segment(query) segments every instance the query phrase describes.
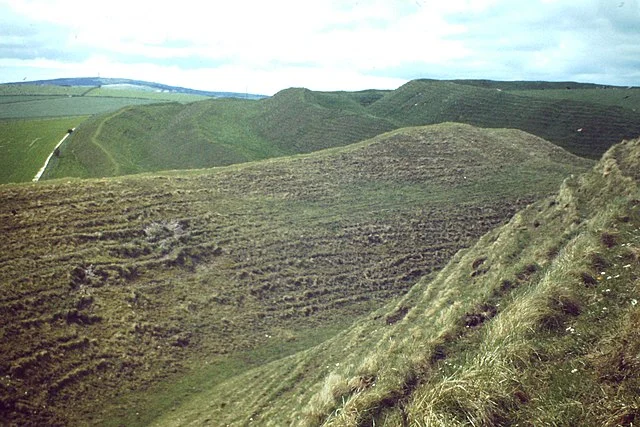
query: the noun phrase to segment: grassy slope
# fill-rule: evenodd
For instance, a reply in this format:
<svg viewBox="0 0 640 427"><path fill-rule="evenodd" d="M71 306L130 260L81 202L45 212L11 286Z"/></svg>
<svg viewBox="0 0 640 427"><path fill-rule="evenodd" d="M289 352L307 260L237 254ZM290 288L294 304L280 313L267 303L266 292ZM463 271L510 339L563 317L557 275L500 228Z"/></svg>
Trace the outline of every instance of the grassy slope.
<svg viewBox="0 0 640 427"><path fill-rule="evenodd" d="M538 138L515 130L485 130L457 124L398 130L355 145L303 155L212 170L82 181L54 181L36 184L1 186L0 274L3 290L0 302L0 316L12 322L1 325L0 400L2 421L69 422L144 424L194 393L246 369L322 341L351 320L406 292L419 278L439 270L455 252L512 215L516 209L552 192L567 174L583 171L591 163ZM162 380L175 385L177 377L184 378L177 389L159 387L150 397L140 392ZM118 396L124 404L95 410Z"/></svg>
<svg viewBox="0 0 640 427"><path fill-rule="evenodd" d="M591 158L599 158L608 147L624 138L640 136L640 117L633 111L635 98L619 95L634 92L616 88L599 89L592 85L570 84L571 90L563 89L572 96L561 96L564 83L526 82L496 82L415 80L394 91L328 92L314 92L299 88L287 89L268 99L259 101L235 100L213 100L186 106L174 105L170 106L160 105L131 108L120 114L97 117L76 135L49 177L90 177L111 176L138 172L225 165L345 145L397 128L453 121L494 128L518 128L545 138L576 154Z"/></svg>
<svg viewBox="0 0 640 427"><path fill-rule="evenodd" d="M510 93L517 95L551 99L556 100L569 100L585 102L607 106L618 106L626 108L636 112L640 110L640 88L634 87L635 88L585 89L573 89L569 90L565 89L527 90L512 90Z"/></svg>
<svg viewBox="0 0 640 427"><path fill-rule="evenodd" d="M82 116L80 117L69 117L54 119L8 120L0 120L0 183L21 182L31 181L62 137L66 134L68 129L73 128L87 118Z"/></svg>
<svg viewBox="0 0 640 427"><path fill-rule="evenodd" d="M160 93L144 90L41 85L2 84L0 88L0 135L3 154L0 158L0 183L30 181L68 128L76 127L87 119L89 115L112 112L126 106L172 101L179 102L188 102L208 98L204 96L171 93ZM61 167L65 174L71 176L84 173L81 164L78 172L78 162L68 165L66 161ZM85 147L81 156L97 159L99 155L105 155L104 150L96 154L95 147ZM108 157L95 164L103 172L111 166ZM140 169L123 167L122 170L130 173ZM50 166L58 166L59 159L55 158ZM37 138L36 144L30 144Z"/></svg>
<svg viewBox="0 0 640 427"><path fill-rule="evenodd" d="M399 126L421 125L449 121L461 122L483 127L516 128L532 133L557 144L575 154L590 158L598 158L613 144L625 138L634 138L640 135L640 120L638 114L631 109L617 105L611 106L569 99L553 99L543 96L546 91L540 89L539 96L531 96L535 91L530 91L528 96L519 96L508 92L455 83L425 80L415 80L390 93L370 107L370 111L377 116L391 119Z"/></svg>
<svg viewBox="0 0 640 427"><path fill-rule="evenodd" d="M640 139L614 146L591 172L565 180L558 194L536 203L515 215L508 224L488 233L472 248L459 252L435 278L420 280L405 296L368 316L321 345L260 367L200 393L189 402L157 420L155 425L292 425L357 426L555 425L634 426L640 416L637 390L640 385L640 305L640 191Z"/></svg>
<svg viewBox="0 0 640 427"><path fill-rule="evenodd" d="M59 163L45 178L70 176L89 177L112 176L147 171L195 168L226 165L298 153L305 153L335 146L342 146L369 138L393 128L392 124L369 116L360 104L341 95L316 93L303 89L289 89L261 102L236 99L219 99L185 105L167 104L125 109L117 113L94 118L83 125L64 149Z"/></svg>

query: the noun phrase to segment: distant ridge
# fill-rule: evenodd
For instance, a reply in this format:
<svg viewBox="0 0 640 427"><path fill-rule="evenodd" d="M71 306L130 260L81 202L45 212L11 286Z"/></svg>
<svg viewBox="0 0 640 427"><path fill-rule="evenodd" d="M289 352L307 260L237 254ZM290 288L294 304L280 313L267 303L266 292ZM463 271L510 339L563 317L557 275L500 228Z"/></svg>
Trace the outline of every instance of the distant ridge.
<svg viewBox="0 0 640 427"><path fill-rule="evenodd" d="M612 145L622 140L640 137L640 116L634 109L616 105L603 105L597 102L572 99L569 93L574 91L568 89L565 97L554 99L543 96L546 90L541 90L539 95L523 96L509 91L522 90L526 86L554 89L566 83L524 82L455 81L413 80L386 95L368 108L371 114L394 121L398 127L424 125L451 121L492 128L517 128L536 135L554 143L579 156L597 159ZM622 100L638 92L618 89L619 96ZM584 90L588 85L575 83L573 87ZM602 89L603 94L611 91ZM593 92L601 90L592 88Z"/></svg>
<svg viewBox="0 0 640 427"><path fill-rule="evenodd" d="M419 79L416 81L433 82L442 81L486 88L500 88L504 90L524 90L528 89L541 90L550 89L548 90L561 89L619 89L628 88L628 86L620 86L600 84L590 83L583 83L571 81L549 82L551 81L527 81L521 80L507 81L480 79L462 79L446 80L424 79Z"/></svg>
<svg viewBox="0 0 640 427"><path fill-rule="evenodd" d="M130 85L164 91L195 95L199 95L220 98L234 98L257 99L265 98L268 96L257 94L217 91L204 91L176 86L172 86L158 83L139 80L116 78L86 77L80 77L78 78L65 78L7 83L10 84L35 85L73 86L85 86L92 87L110 85Z"/></svg>

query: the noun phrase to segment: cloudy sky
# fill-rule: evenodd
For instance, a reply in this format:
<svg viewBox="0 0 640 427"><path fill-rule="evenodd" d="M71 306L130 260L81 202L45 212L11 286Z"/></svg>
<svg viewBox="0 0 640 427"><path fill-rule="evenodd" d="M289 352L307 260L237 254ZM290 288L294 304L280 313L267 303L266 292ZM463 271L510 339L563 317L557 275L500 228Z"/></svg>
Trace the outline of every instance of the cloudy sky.
<svg viewBox="0 0 640 427"><path fill-rule="evenodd" d="M271 94L288 87L301 86L317 90L357 90L367 88L395 88L413 78L483 78L501 80L565 80L623 85L640 85L640 0L310 0L235 0L213 1L180 0L168 3L136 0L0 0L0 82L88 76L132 78L201 89Z"/></svg>

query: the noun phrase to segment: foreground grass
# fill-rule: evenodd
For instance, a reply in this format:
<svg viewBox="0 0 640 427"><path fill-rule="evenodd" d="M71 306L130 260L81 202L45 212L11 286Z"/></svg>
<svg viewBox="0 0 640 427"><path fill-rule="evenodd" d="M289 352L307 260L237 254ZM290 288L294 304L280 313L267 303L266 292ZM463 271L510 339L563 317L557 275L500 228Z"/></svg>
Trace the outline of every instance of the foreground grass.
<svg viewBox="0 0 640 427"><path fill-rule="evenodd" d="M181 377L191 378L181 390L218 388L226 378L223 367L228 366L238 373L254 364L245 362L248 353L256 363L278 358L327 338L351 319L370 313L411 288L422 277L434 274L460 249L471 245L478 237L510 217L517 209L552 192L567 174L582 172L593 163L576 157L541 139L515 130L485 130L457 124L398 130L361 143L310 154L206 170L85 181L61 180L29 185L5 185L0 188L3 200L0 240L0 271L3 289L0 314L12 322L3 324L0 358L2 421L75 424L89 420L100 423L153 419L162 408L180 403L185 393L167 387ZM257 379L243 383L247 397L259 392L274 396L296 383L300 372L293 368L292 377L265 379L264 387L246 387ZM136 402L137 412L110 410L114 402ZM203 377L197 374L206 361L218 363ZM341 360L316 360L319 366L332 366ZM158 405L143 395L146 389L158 398ZM306 330L318 330L316 335L301 336ZM323 376L325 371L308 371Z"/></svg>
<svg viewBox="0 0 640 427"><path fill-rule="evenodd" d="M77 126L85 120L87 116L79 116L54 119L10 120L0 120L0 183L21 182L30 182L43 165L46 159L53 149L68 130Z"/></svg>
<svg viewBox="0 0 640 427"><path fill-rule="evenodd" d="M154 425L297 425L352 426L445 425L587 425L634 426L640 414L637 390L640 385L638 351L640 252L640 205L639 201L640 139L614 146L590 173L565 180L558 195L541 201L516 214L509 223L485 235L472 248L459 252L436 277L420 280L405 296L375 312L319 346L250 371L203 392L176 410L165 414Z"/></svg>

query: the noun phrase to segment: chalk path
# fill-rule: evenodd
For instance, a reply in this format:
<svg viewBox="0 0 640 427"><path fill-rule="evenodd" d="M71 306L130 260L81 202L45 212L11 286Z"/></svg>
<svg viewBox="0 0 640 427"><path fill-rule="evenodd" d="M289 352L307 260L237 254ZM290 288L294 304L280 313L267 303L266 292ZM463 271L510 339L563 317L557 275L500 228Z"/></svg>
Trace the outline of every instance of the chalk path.
<svg viewBox="0 0 640 427"><path fill-rule="evenodd" d="M53 156L55 152L61 145L69 136L72 133L68 132L59 142L52 151L47 158L42 168L40 168L40 169L32 180L34 182L38 182L47 167L50 160ZM75 131L75 127L71 131Z"/></svg>

